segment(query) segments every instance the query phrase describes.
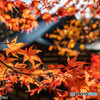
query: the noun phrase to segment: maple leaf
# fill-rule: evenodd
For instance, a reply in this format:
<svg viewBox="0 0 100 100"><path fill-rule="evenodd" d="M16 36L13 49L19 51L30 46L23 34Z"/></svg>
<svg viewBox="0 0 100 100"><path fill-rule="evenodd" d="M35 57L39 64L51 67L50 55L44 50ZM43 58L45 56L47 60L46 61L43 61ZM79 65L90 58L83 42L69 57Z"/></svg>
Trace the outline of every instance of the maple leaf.
<svg viewBox="0 0 100 100"><path fill-rule="evenodd" d="M13 65L11 62L15 60L16 60L16 58L12 58L8 57L5 58L3 54L1 54L0 59L1 60L5 63L10 66L14 66ZM0 63L0 65L2 68L6 68L6 66L4 64Z"/></svg>
<svg viewBox="0 0 100 100"><path fill-rule="evenodd" d="M54 69L58 66L52 65L48 65L47 68L50 69Z"/></svg>
<svg viewBox="0 0 100 100"><path fill-rule="evenodd" d="M44 63L41 61L41 59L36 55L35 54L39 53L39 52L41 52L41 50L37 50L37 49L32 49L33 48L33 46L30 47L29 49L27 50L27 48L25 50L20 50L20 51L18 51L18 53L24 55L24 59L23 62L24 62L28 60L32 63L32 65L34 68L37 68L40 64L39 65L35 65L35 61L37 61L40 62L42 64ZM34 60L36 60L34 61Z"/></svg>
<svg viewBox="0 0 100 100"><path fill-rule="evenodd" d="M33 7L35 6L36 7L38 7L38 6L40 3L41 2L37 0L33 0L31 4L30 3L30 7L34 8Z"/></svg>
<svg viewBox="0 0 100 100"><path fill-rule="evenodd" d="M77 88L79 92L82 87L83 85L83 87L87 86L86 82L81 78L74 77L73 84L73 86Z"/></svg>
<svg viewBox="0 0 100 100"><path fill-rule="evenodd" d="M38 8L35 8L34 10L34 14L38 16L40 16L41 12Z"/></svg>
<svg viewBox="0 0 100 100"><path fill-rule="evenodd" d="M76 56L80 53L78 51L69 49L70 48L63 48L62 50L61 48L61 53L63 56L65 52L69 53L67 54L73 56Z"/></svg>
<svg viewBox="0 0 100 100"><path fill-rule="evenodd" d="M24 12L22 15L23 18L29 18L29 16L31 12L31 10L30 9L26 9L22 11Z"/></svg>
<svg viewBox="0 0 100 100"><path fill-rule="evenodd" d="M32 75L37 76L41 76L46 74L46 72L40 69L36 70L33 70L32 73L31 71Z"/></svg>
<svg viewBox="0 0 100 100"><path fill-rule="evenodd" d="M49 21L50 24L52 19L52 18L51 14L47 13L44 13L42 17L43 20L47 22L47 26Z"/></svg>
<svg viewBox="0 0 100 100"><path fill-rule="evenodd" d="M13 2L9 1L8 0L7 5L8 11L9 9L12 13L13 11L14 6L15 7L13 4Z"/></svg>
<svg viewBox="0 0 100 100"><path fill-rule="evenodd" d="M5 86L5 94L9 91L10 93L13 89L11 88L14 87L12 84L8 83L6 83Z"/></svg>
<svg viewBox="0 0 100 100"><path fill-rule="evenodd" d="M57 12L56 14L61 17L64 17L65 15L65 9L64 9L61 7L60 7Z"/></svg>
<svg viewBox="0 0 100 100"><path fill-rule="evenodd" d="M30 96L35 95L33 94L37 91L37 87L36 89L33 89L29 91L25 91L27 92L31 92L30 95Z"/></svg>
<svg viewBox="0 0 100 100"><path fill-rule="evenodd" d="M37 27L39 27L38 22L35 20L34 20L30 23L32 24L32 28L35 28L36 31Z"/></svg>
<svg viewBox="0 0 100 100"><path fill-rule="evenodd" d="M25 8L26 10L27 5L25 4L26 3L19 0L15 0L14 5L15 3L16 8L17 6L22 12Z"/></svg>
<svg viewBox="0 0 100 100"><path fill-rule="evenodd" d="M17 50L21 48L22 47L28 43L16 43L18 36L16 36L11 42L11 43L7 40L6 39L8 48L4 49L5 52L6 50L6 53L7 57L9 53L10 53L11 51L12 55L17 56L15 54Z"/></svg>
<svg viewBox="0 0 100 100"><path fill-rule="evenodd" d="M77 56L79 55L76 56L70 60L69 56L67 60L68 65L70 68L73 67L78 66L78 68L82 68L84 64L88 64L88 63L81 61L75 61L77 60Z"/></svg>
<svg viewBox="0 0 100 100"><path fill-rule="evenodd" d="M38 68L41 65L41 63L39 63L31 66L31 68L34 68L34 69ZM43 64L43 63L42 64Z"/></svg>
<svg viewBox="0 0 100 100"><path fill-rule="evenodd" d="M30 17L26 20L26 19L22 19L21 23L22 22L22 25L20 29L21 29L21 32L22 34L25 29L29 35L29 31L33 32L32 31L32 30L34 27L36 31L37 27L39 27L38 22L37 20L36 22L36 18L32 15L27 15ZM22 21L24 20L26 21L24 22Z"/></svg>
<svg viewBox="0 0 100 100"><path fill-rule="evenodd" d="M11 84L17 83L17 79L18 77L16 73L13 74L15 75L11 75L11 73L8 74L10 75L5 78L13 83Z"/></svg>
<svg viewBox="0 0 100 100"><path fill-rule="evenodd" d="M30 92L31 97L33 94L34 96L35 91L36 92L39 94L42 89L46 90L46 88L42 85L37 86L36 88L29 91L27 91L25 92Z"/></svg>
<svg viewBox="0 0 100 100"><path fill-rule="evenodd" d="M27 87L30 92L30 83L34 83L35 82L30 76L22 74L22 76L20 76L19 80L21 83L21 88L23 84L24 83Z"/></svg>
<svg viewBox="0 0 100 100"><path fill-rule="evenodd" d="M63 100L63 98L59 97L55 97L52 99L57 100Z"/></svg>
<svg viewBox="0 0 100 100"><path fill-rule="evenodd" d="M25 69L27 65L22 63L17 62L13 67L17 68L18 69Z"/></svg>
<svg viewBox="0 0 100 100"><path fill-rule="evenodd" d="M92 54L91 60L92 64L91 63L91 68L90 68L92 72L94 78L99 80L100 78L100 55L96 55Z"/></svg>

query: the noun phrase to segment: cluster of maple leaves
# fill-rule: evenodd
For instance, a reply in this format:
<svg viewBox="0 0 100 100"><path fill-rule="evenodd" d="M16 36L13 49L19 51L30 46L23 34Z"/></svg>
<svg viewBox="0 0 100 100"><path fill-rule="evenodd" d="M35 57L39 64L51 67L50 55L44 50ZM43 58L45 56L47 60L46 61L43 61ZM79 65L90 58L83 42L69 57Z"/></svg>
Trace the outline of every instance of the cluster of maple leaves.
<svg viewBox="0 0 100 100"><path fill-rule="evenodd" d="M58 19L56 16L53 17L51 13L50 12L56 5L61 3L61 0L29 0L32 2L29 5L25 4L26 3L21 0L0 0L0 20L5 23L6 23L7 27L9 27L9 28L14 30L15 31L22 30L22 33L25 29L26 30L29 32L30 29L31 31L34 26L36 30L37 26L38 28L38 24L37 17L40 17L40 15L42 19L48 23L49 21L51 24L51 20L55 21L56 23ZM94 11L95 16L100 15L100 0L93 0L93 2L90 1L92 0L85 0L83 1L87 3L83 3L82 5L81 0L70 0L66 1L64 5L58 9L56 13L54 14L53 15L57 15L61 17L64 17L68 15L74 15L74 14L79 12L83 15L85 15L85 11L88 7L90 8L93 13ZM79 5L80 3L80 7L77 8L76 6Z"/></svg>
<svg viewBox="0 0 100 100"><path fill-rule="evenodd" d="M99 83L100 76L99 78L100 68L99 61L100 57L97 55L92 55L91 59L92 63L88 68L85 64L88 64L85 62L79 61L75 61L77 60L77 56L76 56L70 60L69 56L66 65L48 65L47 68L39 68L41 64L43 64L42 60L35 54L37 54L42 51L41 50L33 49L32 45L28 50L27 48L23 49L20 49L28 43L16 43L18 37L15 37L10 43L7 39L7 44L8 48L4 49L4 54L0 52L0 95L3 95L13 90L14 84L20 82L21 86L26 85L28 89L26 92L30 92L30 95L34 95L35 92L40 93L42 89L46 90L49 89L50 94L52 91L55 95L56 96L52 99L59 100L70 100L83 99L83 100L91 98L95 98L98 100L100 99L99 95L100 93L100 81ZM38 26L37 16L41 16L42 19L47 22L51 23L52 20L56 22L57 22L58 18L59 17L53 16L50 12L50 10L62 1L60 0L31 0L31 3L28 5L23 2L24 1L18 0L13 0L15 1L9 0L0 0L0 20L6 24L9 28L14 30L15 31L22 30L22 32L25 30L30 31L34 26L35 30ZM84 17L85 13L85 10L88 6L94 14L94 16L100 15L100 0L93 0L92 4L90 1L92 0L85 0L83 1L88 3L86 4L82 4L81 3L80 8L75 7L81 2L80 0L76 0L76 2L73 1L75 0L69 0L61 7L60 7L54 15L58 15L60 17L64 17L67 15L75 15L73 14L80 12ZM80 96L71 97L70 94L71 91L78 92L98 92L98 97ZM36 88L33 89L30 87L30 83L35 84ZM23 56L23 58L21 62L20 63L20 59L19 55ZM43 79L42 81L38 81L39 77L42 77ZM27 63L27 60L30 64L30 67ZM42 13L43 9L46 12ZM64 87L64 89L62 88L60 87ZM67 5L72 4L69 6Z"/></svg>
<svg viewBox="0 0 100 100"><path fill-rule="evenodd" d="M35 49L34 50L32 45L27 51L27 48L23 49L20 48L27 44L25 43L16 43L17 39L17 37L15 37L10 43L7 39L7 44L8 48L4 49L4 53L5 51L6 53L5 57L4 54L0 54L0 95L3 95L10 91L10 93L13 89L14 84L19 82L21 83L21 87L24 83L26 85L28 89L26 92L30 92L30 95L34 95L35 92L40 93L42 89L46 90L49 89L50 94L52 91L55 95L56 96L52 98L55 100L75 100L77 99L82 100L80 99L85 100L91 98L96 98L96 100L99 100L100 89L100 84L99 79L100 79L98 70L96 70L98 67L100 72L100 64L99 59L100 61L100 56L98 55L92 55L91 62L92 60L93 64L87 67L86 64L89 64L84 61L75 61L77 60L77 56L71 59L68 56L67 60L67 64L65 65L48 65L47 68L39 68L40 65L44 63L40 59L36 54L42 51ZM87 96L79 96L71 97L70 94L71 91L78 92L97 92L98 94L98 96L91 97ZM30 83L35 84L36 86L34 89L30 88ZM23 59L22 62L18 61L20 58L19 55L23 55ZM29 61L31 64L29 67L26 61ZM41 81L39 81L38 78L41 77L44 79ZM17 61L16 63L13 62Z"/></svg>
<svg viewBox="0 0 100 100"><path fill-rule="evenodd" d="M100 35L100 29L99 31L100 26L99 19L94 18L88 19L84 18L80 20L74 19L66 20L66 22L67 23L63 24L63 28L61 27L60 29L59 27L54 30L52 31L54 32L48 33L46 34L45 37L51 39L49 40L53 40L54 45L50 45L49 47L49 51L56 49L58 50L58 55L65 55L66 53L73 56L77 55L79 52L74 49L76 49L75 47L79 48L82 52L85 48L85 44L88 44L93 42L97 40L98 40L98 39Z"/></svg>
<svg viewBox="0 0 100 100"><path fill-rule="evenodd" d="M91 60L92 64L91 71L92 69L94 78L98 79L99 81L100 79L100 55L96 55L92 54Z"/></svg>

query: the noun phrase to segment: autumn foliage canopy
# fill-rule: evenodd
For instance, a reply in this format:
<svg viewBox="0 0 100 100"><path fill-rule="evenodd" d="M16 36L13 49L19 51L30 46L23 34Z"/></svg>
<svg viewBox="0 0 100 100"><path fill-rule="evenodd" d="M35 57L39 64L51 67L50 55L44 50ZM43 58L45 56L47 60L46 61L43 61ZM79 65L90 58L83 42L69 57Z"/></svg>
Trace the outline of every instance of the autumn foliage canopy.
<svg viewBox="0 0 100 100"><path fill-rule="evenodd" d="M66 63L66 65L48 65L47 68L39 68L40 65L44 63L40 59L36 54L42 51L35 49L34 50L32 45L29 49L25 48L25 50L20 48L25 45L27 44L25 43L16 43L17 39L17 37L11 41L11 44L7 39L8 46L9 47L3 50L6 52L6 56L5 56L2 54L0 54L0 82L1 80L0 94L3 95L7 93L8 92L13 90L13 85L16 83L20 82L22 87L24 83L26 85L28 89L26 92L30 92L30 95L34 95L35 92L40 93L42 89L47 90L49 89L50 94L52 91L55 95L54 99L57 100L64 100L64 98L67 100L75 100L76 98L86 100L84 99L92 98L88 96L79 96L71 97L70 94L71 91L78 92L97 92L99 95L100 91L100 85L99 81L100 77L99 78L100 68L100 61L99 63L100 57L97 55L92 55L91 62L92 60L92 64L90 65L84 61L75 61L77 60L77 56L71 59L68 56ZM30 84L34 84L36 85L35 89L30 88ZM23 57L22 61L20 62L19 63L20 56L18 55L22 55ZM31 64L31 66L28 66L27 62L28 60ZM41 77L44 79L41 81L39 81L38 78ZM96 100L99 100L99 96L96 97ZM64 87L64 89L59 88L61 87ZM88 64L89 66L86 65Z"/></svg>
<svg viewBox="0 0 100 100"><path fill-rule="evenodd" d="M23 49L21 48L27 44L28 43L17 43L17 38L19 37L16 37L11 41L6 40L8 48L5 48L3 53L0 53L0 95L3 95L13 90L14 84L20 82L21 86L22 87L24 83L27 87L27 91L25 91L30 93L30 95L34 95L36 91L39 94L43 89L45 90L49 90L49 93L53 92L54 94L53 100L84 100L94 98L97 100L100 100L100 96L99 98L100 92L100 62L100 56L98 55L94 55L93 53L91 60L92 63L90 64L84 61L77 61L77 56L76 56L71 59L68 57L65 65L59 64L61 65L48 65L47 68L40 68L41 63L43 66L43 63L37 54L43 51L36 49L32 48L35 46L32 46L28 48ZM80 8L75 7L80 3L80 0L76 0L76 2L73 1L75 0L67 0L65 4L57 10L57 12L52 15L50 12L51 9L61 2L61 0L29 0L32 2L28 5L23 2L24 1L18 0L13 0L15 1L9 0L0 0L0 20L6 24L8 28L12 29L16 31L22 30L22 32L25 30L29 32L33 28L37 29L35 28L39 27L38 24L37 17L41 17L42 19L48 23L51 23L52 20L56 22L58 21L58 17L64 17L68 15L74 15L79 12L84 16L86 7L87 8L88 6L93 14L94 12L94 17L99 16L100 16L100 0L93 0L92 4L90 1L92 0L85 0L83 1L88 3L86 4L81 4ZM97 92L99 96L77 96L71 97L70 94L71 91L78 92ZM30 84L35 84L35 88L34 89L30 87ZM41 81L38 81L39 77L43 77ZM20 61L20 56L22 56L22 58ZM68 5L71 3L70 7ZM30 66L27 64L30 63ZM60 87L64 87L64 89L62 88Z"/></svg>
<svg viewBox="0 0 100 100"><path fill-rule="evenodd" d="M99 15L100 17L100 0L92 0L92 3L91 0L84 0L84 3L81 3L81 0L66 0L65 4L57 10L57 12L52 15L50 12L52 9L53 8L57 5L63 1L61 0L29 0L31 3L27 5L26 3L20 0L0 0L0 20L5 23L6 23L7 27L10 27L8 28L15 30L13 31L17 31L21 29L22 31L27 30L27 31L32 30L32 28L38 29L36 28L40 26L38 26L37 17L41 17L42 19L48 23L50 22L50 24L52 20L56 22L57 22L58 19L57 16L56 16L53 15L57 15L60 17L64 17L68 15L74 15L79 12L83 15L84 17L86 8L90 8L91 12L93 12L95 16ZM76 7L76 6L80 4L80 7Z"/></svg>
<svg viewBox="0 0 100 100"><path fill-rule="evenodd" d="M54 44L55 45L50 45L49 47L49 51L51 51L55 49L58 50L58 55L69 55L74 56L80 53L79 51L82 51L86 49L85 46L86 44L90 44L93 43L93 42L98 40L100 36L100 23L99 21L100 19L97 19L93 17L93 18L88 19L84 18L83 18L80 20L78 20L74 18L69 20L65 20L65 22L63 26L63 29L62 27L60 28L58 27L50 33L48 33L44 36L48 39L52 40ZM77 48L79 50L76 50L76 46Z"/></svg>

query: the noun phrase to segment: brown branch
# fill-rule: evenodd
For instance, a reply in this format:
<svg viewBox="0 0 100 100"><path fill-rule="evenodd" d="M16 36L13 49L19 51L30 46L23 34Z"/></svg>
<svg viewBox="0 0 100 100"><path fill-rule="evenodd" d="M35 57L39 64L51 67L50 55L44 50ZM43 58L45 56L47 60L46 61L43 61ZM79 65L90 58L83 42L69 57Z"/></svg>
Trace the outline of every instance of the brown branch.
<svg viewBox="0 0 100 100"><path fill-rule="evenodd" d="M13 42L7 43L0 43L0 45L7 44L15 43L14 40Z"/></svg>
<svg viewBox="0 0 100 100"><path fill-rule="evenodd" d="M28 73L23 72L16 69L15 68L8 65L4 62L1 60L0 61L0 62L8 68L10 68L10 69L15 71L17 73L26 74L24 75L29 75L31 77L32 77L33 80L34 78L34 82L35 80L39 85L43 85L34 77L33 77L32 76L32 75Z"/></svg>
<svg viewBox="0 0 100 100"><path fill-rule="evenodd" d="M12 68L19 69L28 69L26 68L22 68L18 67L14 67Z"/></svg>
<svg viewBox="0 0 100 100"><path fill-rule="evenodd" d="M21 15L21 13L14 7L13 7L18 14Z"/></svg>
<svg viewBox="0 0 100 100"><path fill-rule="evenodd" d="M28 73L23 72L16 69L15 68L8 65L4 62L1 60L0 59L0 63L1 63L7 67L7 69L10 68L10 69L16 71L14 72L23 74L28 75L36 82L40 85L44 86L45 88L45 85L44 84L39 82L34 76ZM57 87L57 90L64 92L66 90L58 89ZM47 88L47 87L46 86L46 88ZM49 87L48 88L49 90Z"/></svg>
<svg viewBox="0 0 100 100"><path fill-rule="evenodd" d="M15 71L15 72L27 75L32 75L28 73L25 73L16 69L15 68L8 65L1 60L0 61L1 63L7 67Z"/></svg>

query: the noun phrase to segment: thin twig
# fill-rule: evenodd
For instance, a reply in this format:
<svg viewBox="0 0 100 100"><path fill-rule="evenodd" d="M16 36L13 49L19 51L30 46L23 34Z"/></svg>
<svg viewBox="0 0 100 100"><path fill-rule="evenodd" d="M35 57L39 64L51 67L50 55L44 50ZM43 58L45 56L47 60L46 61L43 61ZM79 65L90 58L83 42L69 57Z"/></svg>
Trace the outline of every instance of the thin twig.
<svg viewBox="0 0 100 100"><path fill-rule="evenodd" d="M15 11L20 15L22 14L14 7Z"/></svg>
<svg viewBox="0 0 100 100"><path fill-rule="evenodd" d="M0 43L0 45L7 44L16 43L14 41L10 43Z"/></svg>

